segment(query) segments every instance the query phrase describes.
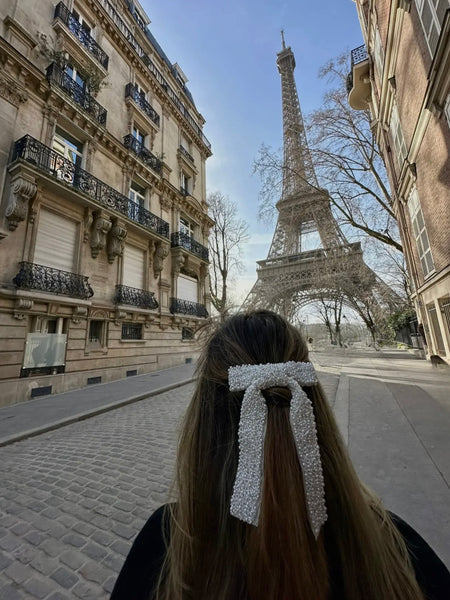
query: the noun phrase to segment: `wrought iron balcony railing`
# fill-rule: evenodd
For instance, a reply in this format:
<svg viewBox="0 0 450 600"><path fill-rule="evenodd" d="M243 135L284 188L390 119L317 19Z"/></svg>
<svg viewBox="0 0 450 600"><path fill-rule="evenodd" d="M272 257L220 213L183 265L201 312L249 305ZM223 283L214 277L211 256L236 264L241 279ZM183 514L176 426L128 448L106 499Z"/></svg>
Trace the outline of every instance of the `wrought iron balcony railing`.
<svg viewBox="0 0 450 600"><path fill-rule="evenodd" d="M351 51L351 65L353 68L353 66L362 62L368 59L368 54L366 48L364 44L356 48Z"/></svg>
<svg viewBox="0 0 450 600"><path fill-rule="evenodd" d="M176 298L170 298L170 311L173 315L177 313L206 318L208 315L205 305L190 301Z"/></svg>
<svg viewBox="0 0 450 600"><path fill-rule="evenodd" d="M126 148L130 150L141 160L146 164L152 168L156 173L161 173L162 167L162 162L154 155L135 137L131 134L127 134L123 139L123 143Z"/></svg>
<svg viewBox="0 0 450 600"><path fill-rule="evenodd" d="M138 90L132 83L128 83L125 88L125 98L130 97L149 118L158 126L160 125L160 117L145 98L143 93Z"/></svg>
<svg viewBox="0 0 450 600"><path fill-rule="evenodd" d="M108 67L109 57L102 49L90 34L84 29L79 21L74 16L63 2L59 2L55 8L54 19L59 18L78 39L81 43L106 70Z"/></svg>
<svg viewBox="0 0 450 600"><path fill-rule="evenodd" d="M192 155L181 145L180 145L179 149L182 154L191 162L194 163L194 159Z"/></svg>
<svg viewBox="0 0 450 600"><path fill-rule="evenodd" d="M116 291L114 301L117 304L123 304L135 306L146 309L156 309L159 305L153 294L155 293L144 290L123 285L116 285Z"/></svg>
<svg viewBox="0 0 450 600"><path fill-rule="evenodd" d="M171 247L181 247L200 257L202 260L207 261L209 260L208 249L197 241L187 234L183 232L179 231L171 234Z"/></svg>
<svg viewBox="0 0 450 600"><path fill-rule="evenodd" d="M86 194L100 205L118 212L154 232L167 238L169 237L169 224L143 207L138 205L122 194L86 171L78 167L71 161L38 141L28 135L16 141L12 160L22 159L54 177Z"/></svg>
<svg viewBox="0 0 450 600"><path fill-rule="evenodd" d="M13 282L18 288L31 289L62 295L66 295L74 298L87 299L94 295L92 288L88 282L88 277L70 272L63 271L58 269L29 262L19 262L20 269L17 275L13 278Z"/></svg>
<svg viewBox="0 0 450 600"><path fill-rule="evenodd" d="M106 109L102 106L88 93L87 89L81 86L66 73L60 66L55 63L51 63L46 69L47 79L50 83L54 83L60 88L82 108L86 111L101 125L106 126L106 121L107 113Z"/></svg>
<svg viewBox="0 0 450 600"><path fill-rule="evenodd" d="M207 148L211 151L211 145L200 127L190 113L185 105L180 99L177 94L168 83L144 49L133 34L131 30L127 25L109 0L98 0L104 9L131 46L132 46L138 55L178 109L186 120L191 126ZM154 47L155 42L147 28L143 30L151 45ZM187 90L182 90L188 95Z"/></svg>

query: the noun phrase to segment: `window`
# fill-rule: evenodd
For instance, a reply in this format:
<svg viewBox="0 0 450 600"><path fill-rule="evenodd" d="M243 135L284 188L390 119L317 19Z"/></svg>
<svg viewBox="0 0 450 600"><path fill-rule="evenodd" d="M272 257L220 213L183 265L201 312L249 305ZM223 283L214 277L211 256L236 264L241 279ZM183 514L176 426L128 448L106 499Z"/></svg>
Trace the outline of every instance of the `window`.
<svg viewBox="0 0 450 600"><path fill-rule="evenodd" d="M69 63L65 68L65 72L68 77L74 81L84 90L87 88L87 84L85 79L77 67L74 66Z"/></svg>
<svg viewBox="0 0 450 600"><path fill-rule="evenodd" d="M424 276L426 277L434 271L434 265L422 211L421 209L419 197L416 189L414 188L411 193L408 203L408 207L410 215L413 231Z"/></svg>
<svg viewBox="0 0 450 600"><path fill-rule="evenodd" d="M122 278L124 286L132 287L138 289L144 289L144 276L145 252L139 248L126 244L123 253L123 264L122 262L123 274Z"/></svg>
<svg viewBox="0 0 450 600"><path fill-rule="evenodd" d="M177 298L190 302L198 303L198 281L194 278L183 274L179 274L177 281Z"/></svg>
<svg viewBox="0 0 450 600"><path fill-rule="evenodd" d="M137 141L140 145L144 146L145 142L146 134L137 127L133 126L132 134L133 136Z"/></svg>
<svg viewBox="0 0 450 600"><path fill-rule="evenodd" d="M384 52L378 27L375 28L374 45L374 58L379 80L381 82L382 78L384 61Z"/></svg>
<svg viewBox="0 0 450 600"><path fill-rule="evenodd" d="M128 208L129 217L134 220L140 220L136 217L138 217L141 208L144 208L145 204L145 189L133 181L130 186L129 193L129 198L131 201Z"/></svg>
<svg viewBox="0 0 450 600"><path fill-rule="evenodd" d="M194 238L194 224L184 217L180 217L180 232L192 238Z"/></svg>
<svg viewBox="0 0 450 600"><path fill-rule="evenodd" d="M54 150L68 159L77 166L81 167L83 151L83 143L77 140L67 133L58 127L56 127L55 133L52 146Z"/></svg>
<svg viewBox="0 0 450 600"><path fill-rule="evenodd" d="M183 327L182 330L182 340L193 340L194 338L194 333L192 329L185 327Z"/></svg>
<svg viewBox="0 0 450 600"><path fill-rule="evenodd" d="M189 195L191 191L191 179L186 173L182 171L181 174L181 183L180 187L182 194L187 195Z"/></svg>
<svg viewBox="0 0 450 600"><path fill-rule="evenodd" d="M121 340L142 340L142 324L138 323L123 323L122 326Z"/></svg>
<svg viewBox="0 0 450 600"><path fill-rule="evenodd" d="M72 12L72 15L77 22L80 23L81 27L86 34L91 35L92 35L92 28L88 22L74 9Z"/></svg>
<svg viewBox="0 0 450 600"><path fill-rule="evenodd" d="M447 96L446 102L445 104L444 111L446 118L448 126L450 127L450 92Z"/></svg>
<svg viewBox="0 0 450 600"><path fill-rule="evenodd" d="M391 111L390 128L392 138L399 166L402 167L405 158L407 154L407 149L399 117L397 106L394 104Z"/></svg>
<svg viewBox="0 0 450 600"><path fill-rule="evenodd" d="M88 339L90 343L102 344L103 321L97 320L91 320L89 323L89 334Z"/></svg>
<svg viewBox="0 0 450 600"><path fill-rule="evenodd" d="M416 0L417 8L427 44L432 57L436 49L444 18L447 9L449 5L448 0Z"/></svg>
<svg viewBox="0 0 450 600"><path fill-rule="evenodd" d="M183 134L181 134L180 137L180 146L186 150L187 152L191 152L190 151L191 144L187 137Z"/></svg>
<svg viewBox="0 0 450 600"><path fill-rule="evenodd" d="M39 214L34 253L34 263L68 272L74 272L74 267L78 236L78 226L76 222L57 214L42 208Z"/></svg>

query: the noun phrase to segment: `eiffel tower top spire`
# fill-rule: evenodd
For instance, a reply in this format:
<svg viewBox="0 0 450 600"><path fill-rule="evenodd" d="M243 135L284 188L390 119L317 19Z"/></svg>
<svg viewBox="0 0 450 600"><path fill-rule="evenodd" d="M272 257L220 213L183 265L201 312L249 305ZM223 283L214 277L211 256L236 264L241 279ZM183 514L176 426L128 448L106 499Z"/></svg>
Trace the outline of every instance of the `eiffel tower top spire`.
<svg viewBox="0 0 450 600"><path fill-rule="evenodd" d="M302 115L294 77L294 70L296 65L294 55L290 47L285 45L284 32L282 29L282 49L277 55L277 64L281 79L283 126L283 170L284 174L281 200L287 200L309 186L319 187L306 137Z"/></svg>

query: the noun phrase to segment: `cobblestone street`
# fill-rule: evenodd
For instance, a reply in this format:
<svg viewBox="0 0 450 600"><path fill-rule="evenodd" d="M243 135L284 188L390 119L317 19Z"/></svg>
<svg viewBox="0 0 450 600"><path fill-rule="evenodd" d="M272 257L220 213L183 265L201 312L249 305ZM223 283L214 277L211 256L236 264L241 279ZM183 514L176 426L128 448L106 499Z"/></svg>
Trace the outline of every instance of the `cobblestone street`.
<svg viewBox="0 0 450 600"><path fill-rule="evenodd" d="M136 403L0 449L2 490L0 498L0 600L64 600L74 598L99 600L108 598L132 540L153 511L168 499L168 492L172 481L177 427L192 393L193 383ZM321 379L331 398L336 390L338 377L326 374Z"/></svg>
<svg viewBox="0 0 450 600"><path fill-rule="evenodd" d="M0 448L0 600L107 600L133 539L152 512L168 500L172 480L177 430L195 384L189 383L122 407ZM444 533L449 522L450 481L448 429L450 425L449 376L448 371L435 371L424 361L418 361L402 353L385 355L368 351L354 354L335 351L331 354L313 353L312 359L316 366L320 380L334 409L354 461L363 479L379 493L386 504L416 527L449 565L450 547ZM97 396L108 388L92 388L82 393ZM131 396L142 383L137 380L128 383ZM13 415L13 409L5 409L4 418ZM63 395L57 401L64 402L67 397ZM421 476L417 478L418 465Z"/></svg>
<svg viewBox="0 0 450 600"><path fill-rule="evenodd" d="M182 413L193 391L191 384L154 397L1 449L0 477L2 482L0 497L0 600L38 599L59 600L74 598L101 600L108 597L132 540L153 510L166 501L172 479L176 431Z"/></svg>

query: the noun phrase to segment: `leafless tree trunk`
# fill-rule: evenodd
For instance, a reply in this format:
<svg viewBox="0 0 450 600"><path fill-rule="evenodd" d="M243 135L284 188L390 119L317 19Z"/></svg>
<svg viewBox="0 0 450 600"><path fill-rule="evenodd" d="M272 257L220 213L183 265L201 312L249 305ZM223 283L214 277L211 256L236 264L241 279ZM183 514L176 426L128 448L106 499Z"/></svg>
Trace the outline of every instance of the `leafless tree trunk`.
<svg viewBox="0 0 450 600"><path fill-rule="evenodd" d="M228 292L228 283L233 273L242 271L242 264L240 258L241 247L249 238L248 225L243 219L239 218L236 204L220 192L218 191L209 194L207 200L209 207L209 213L215 223L210 232L209 241L210 263L210 286L211 302L220 315L221 321L225 318L230 307L230 300Z"/></svg>

